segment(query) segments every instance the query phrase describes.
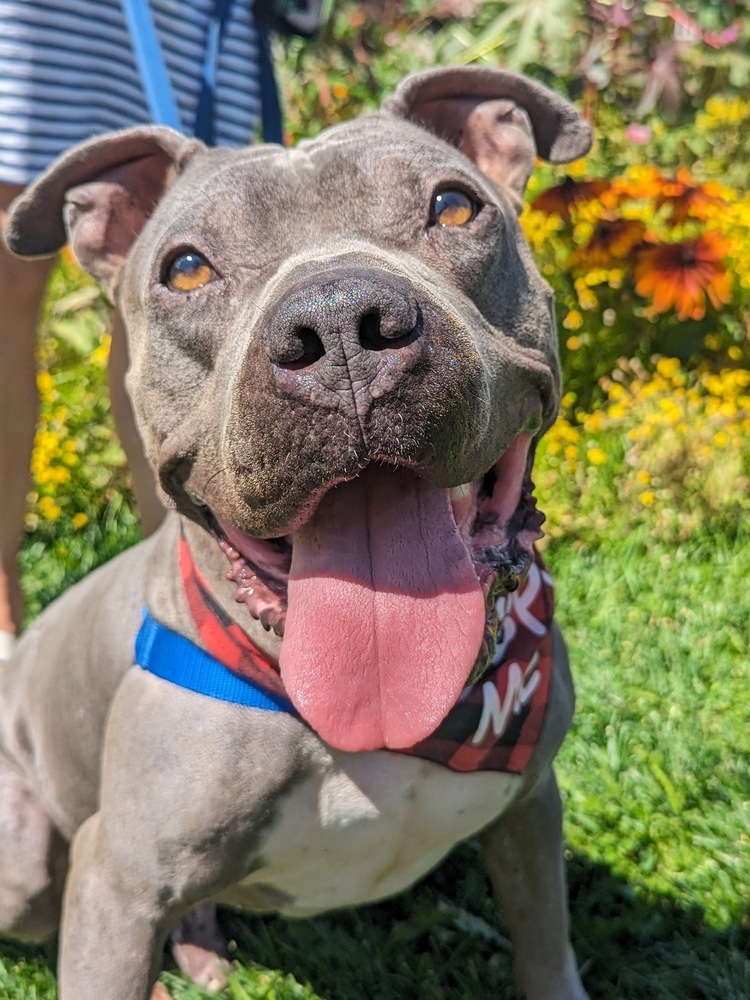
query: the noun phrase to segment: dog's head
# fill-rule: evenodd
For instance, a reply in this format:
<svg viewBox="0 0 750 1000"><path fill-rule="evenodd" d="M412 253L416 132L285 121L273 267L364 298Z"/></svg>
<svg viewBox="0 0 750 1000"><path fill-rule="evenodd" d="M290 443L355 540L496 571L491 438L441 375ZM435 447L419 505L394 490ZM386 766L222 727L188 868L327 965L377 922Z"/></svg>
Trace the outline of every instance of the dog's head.
<svg viewBox="0 0 750 1000"><path fill-rule="evenodd" d="M519 586L542 520L531 495L530 470L535 442L557 413L559 370L552 295L531 260L516 217L536 155L560 163L582 156L590 145L590 131L570 103L524 77L500 70L467 68L429 71L408 77L377 113L327 130L295 148L209 149L166 128L146 127L94 139L65 155L15 203L5 234L11 250L27 256L51 254L68 239L81 264L107 287L122 309L130 337L131 365L128 383L143 436L163 490L174 506L215 533L232 559L238 581L246 562L288 587L288 599L256 604L245 585L248 608L284 637L281 676L302 715L330 742L345 749L410 746L435 728L488 651L487 611L499 593Z"/></svg>

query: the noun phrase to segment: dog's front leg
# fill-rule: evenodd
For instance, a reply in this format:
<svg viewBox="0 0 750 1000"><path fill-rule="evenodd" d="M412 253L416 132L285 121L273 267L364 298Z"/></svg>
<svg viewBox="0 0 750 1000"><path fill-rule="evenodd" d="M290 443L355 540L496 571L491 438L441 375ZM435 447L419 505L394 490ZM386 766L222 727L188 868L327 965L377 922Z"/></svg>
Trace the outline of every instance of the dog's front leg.
<svg viewBox="0 0 750 1000"><path fill-rule="evenodd" d="M581 983L569 938L567 891L563 867L561 802L554 774L551 769L546 779L528 796L512 807L480 835L480 840L489 874L509 925L514 949L516 979L529 1000L587 1000L587 995Z"/></svg>
<svg viewBox="0 0 750 1000"><path fill-rule="evenodd" d="M61 935L59 970L59 1000L145 1000L160 969L161 952L169 927L156 899L150 902L129 877L114 867L100 833L100 818L96 813L79 830L74 840L71 868L66 888Z"/></svg>

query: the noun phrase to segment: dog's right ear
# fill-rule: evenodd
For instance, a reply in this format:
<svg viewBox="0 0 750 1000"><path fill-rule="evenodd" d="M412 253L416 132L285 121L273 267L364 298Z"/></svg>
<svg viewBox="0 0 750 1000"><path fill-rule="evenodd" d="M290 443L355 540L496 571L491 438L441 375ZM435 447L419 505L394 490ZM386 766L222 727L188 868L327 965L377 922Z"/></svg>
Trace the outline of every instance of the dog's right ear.
<svg viewBox="0 0 750 1000"><path fill-rule="evenodd" d="M61 157L11 204L4 234L8 249L22 257L41 257L53 255L68 241L82 267L103 284L112 297L117 286L122 267L137 236L170 183L195 153L205 148L202 143L163 126L146 126L97 137L75 147Z"/></svg>

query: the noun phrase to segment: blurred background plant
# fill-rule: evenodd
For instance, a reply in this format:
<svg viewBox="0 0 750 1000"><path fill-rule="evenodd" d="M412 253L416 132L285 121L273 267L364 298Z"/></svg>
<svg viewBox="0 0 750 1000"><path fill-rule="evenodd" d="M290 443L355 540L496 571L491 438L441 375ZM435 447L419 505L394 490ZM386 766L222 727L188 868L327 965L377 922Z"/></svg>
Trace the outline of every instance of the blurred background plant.
<svg viewBox="0 0 750 1000"><path fill-rule="evenodd" d="M622 134L629 125L640 124L642 137L654 125L669 124L671 135L658 127L659 156L651 159L669 167L708 153L711 145L689 127L711 96L746 94L750 75L750 0L679 0L433 0L367 0L359 4L334 0L327 26L313 45L295 38L279 44L288 104L288 128L294 139L377 105L381 92L392 88L403 73L441 63L503 65L527 73L581 101L592 123L610 126L610 119L623 128L601 130L600 142L620 148L627 141ZM748 140L735 133L724 137L729 146ZM730 156L724 155L724 166L735 168Z"/></svg>
<svg viewBox="0 0 750 1000"><path fill-rule="evenodd" d="M21 554L24 585L31 617L67 585L140 538L140 531L131 493L124 453L117 439L110 414L107 375L110 307L99 287L81 271L66 248L53 272L42 316L43 335L39 344L37 385L41 405L32 458L32 481L26 518L26 541Z"/></svg>

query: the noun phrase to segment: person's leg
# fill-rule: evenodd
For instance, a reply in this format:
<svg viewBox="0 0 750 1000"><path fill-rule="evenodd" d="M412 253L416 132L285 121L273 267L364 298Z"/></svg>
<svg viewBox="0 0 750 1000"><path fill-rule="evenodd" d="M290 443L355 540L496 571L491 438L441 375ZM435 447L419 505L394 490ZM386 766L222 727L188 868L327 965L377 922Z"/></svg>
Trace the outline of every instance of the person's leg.
<svg viewBox="0 0 750 1000"><path fill-rule="evenodd" d="M0 241L0 636L15 632L20 626L23 607L16 556L22 535L31 452L36 424L38 401L36 387L35 345L38 312L53 260L24 261L12 256ZM0 183L0 226L4 223L6 208L22 188Z"/></svg>
<svg viewBox="0 0 750 1000"><path fill-rule="evenodd" d="M132 476L134 492L144 535L149 535L156 529L163 519L165 512L156 492L154 474L146 458L142 441L137 429L131 403L124 386L124 379L129 364L126 334L119 312L115 312L112 321L112 339L109 363L109 385L112 410L118 435L125 451Z"/></svg>

